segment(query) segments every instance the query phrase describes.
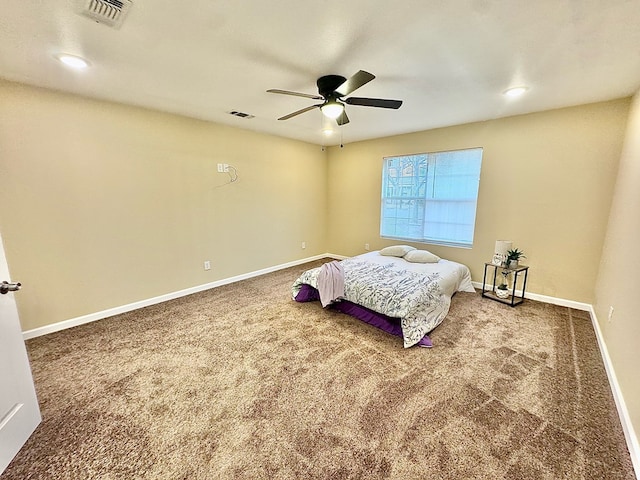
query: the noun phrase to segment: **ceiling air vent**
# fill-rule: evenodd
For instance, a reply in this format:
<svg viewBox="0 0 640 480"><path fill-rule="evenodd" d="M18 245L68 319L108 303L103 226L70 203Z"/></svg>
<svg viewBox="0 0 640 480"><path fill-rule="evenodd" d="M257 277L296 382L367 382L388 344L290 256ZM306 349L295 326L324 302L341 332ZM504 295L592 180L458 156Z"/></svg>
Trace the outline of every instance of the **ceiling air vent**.
<svg viewBox="0 0 640 480"><path fill-rule="evenodd" d="M131 0L87 0L84 8L81 13L86 16L95 21L117 29L121 26L128 11L132 4Z"/></svg>
<svg viewBox="0 0 640 480"><path fill-rule="evenodd" d="M229 114L232 115L242 118L249 119L255 118L255 116L243 112L235 111L230 111Z"/></svg>

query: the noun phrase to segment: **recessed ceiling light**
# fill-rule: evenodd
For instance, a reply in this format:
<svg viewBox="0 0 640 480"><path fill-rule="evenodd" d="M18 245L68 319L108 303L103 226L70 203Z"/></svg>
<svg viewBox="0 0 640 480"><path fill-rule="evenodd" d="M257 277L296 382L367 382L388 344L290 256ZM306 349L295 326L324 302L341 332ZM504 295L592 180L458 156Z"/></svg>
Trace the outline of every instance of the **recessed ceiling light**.
<svg viewBox="0 0 640 480"><path fill-rule="evenodd" d="M72 68L80 70L87 68L89 65L88 61L78 56L67 54L59 54L55 56L59 61Z"/></svg>
<svg viewBox="0 0 640 480"><path fill-rule="evenodd" d="M513 97L517 97L525 93L528 89L528 87L523 86L520 86L516 87L510 88L503 92L505 96Z"/></svg>

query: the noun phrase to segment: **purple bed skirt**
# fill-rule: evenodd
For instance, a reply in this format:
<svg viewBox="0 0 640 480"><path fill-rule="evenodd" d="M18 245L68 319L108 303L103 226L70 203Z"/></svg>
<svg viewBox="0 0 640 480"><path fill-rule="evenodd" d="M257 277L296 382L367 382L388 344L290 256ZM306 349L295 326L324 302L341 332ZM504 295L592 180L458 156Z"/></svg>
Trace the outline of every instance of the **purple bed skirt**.
<svg viewBox="0 0 640 480"><path fill-rule="evenodd" d="M331 304L330 307L341 312L352 316L395 336L403 337L399 319L382 314L345 300ZM304 283L295 298L296 301L301 302L318 301L320 298L318 290ZM432 343L429 337L426 335L416 344L422 347L432 347Z"/></svg>

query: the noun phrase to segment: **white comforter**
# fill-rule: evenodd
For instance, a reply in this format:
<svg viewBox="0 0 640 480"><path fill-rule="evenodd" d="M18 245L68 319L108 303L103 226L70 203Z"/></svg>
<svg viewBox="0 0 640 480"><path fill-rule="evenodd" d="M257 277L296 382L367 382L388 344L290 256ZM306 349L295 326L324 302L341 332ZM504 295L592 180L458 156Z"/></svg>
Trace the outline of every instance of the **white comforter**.
<svg viewBox="0 0 640 480"><path fill-rule="evenodd" d="M470 272L465 265L443 259L436 263L411 263L399 257L383 256L375 251L341 261L344 270L345 282L345 290L344 299L391 317L400 318L405 348L416 344L425 335L442 322L449 310L451 296L457 291L475 292L471 282ZM303 284L308 284L317 289L317 280L320 267L305 272L297 279L292 288L294 299Z"/></svg>

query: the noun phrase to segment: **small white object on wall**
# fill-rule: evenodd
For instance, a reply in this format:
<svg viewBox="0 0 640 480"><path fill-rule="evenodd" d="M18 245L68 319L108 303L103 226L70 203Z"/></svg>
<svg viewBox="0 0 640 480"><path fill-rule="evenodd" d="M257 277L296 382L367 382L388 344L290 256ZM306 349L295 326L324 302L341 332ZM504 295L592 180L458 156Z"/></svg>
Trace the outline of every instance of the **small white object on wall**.
<svg viewBox="0 0 640 480"><path fill-rule="evenodd" d="M225 183L220 185L216 185L215 188L218 188L238 181L238 173L235 167L229 164L225 163L217 163L217 173L225 173L229 175L229 181Z"/></svg>

